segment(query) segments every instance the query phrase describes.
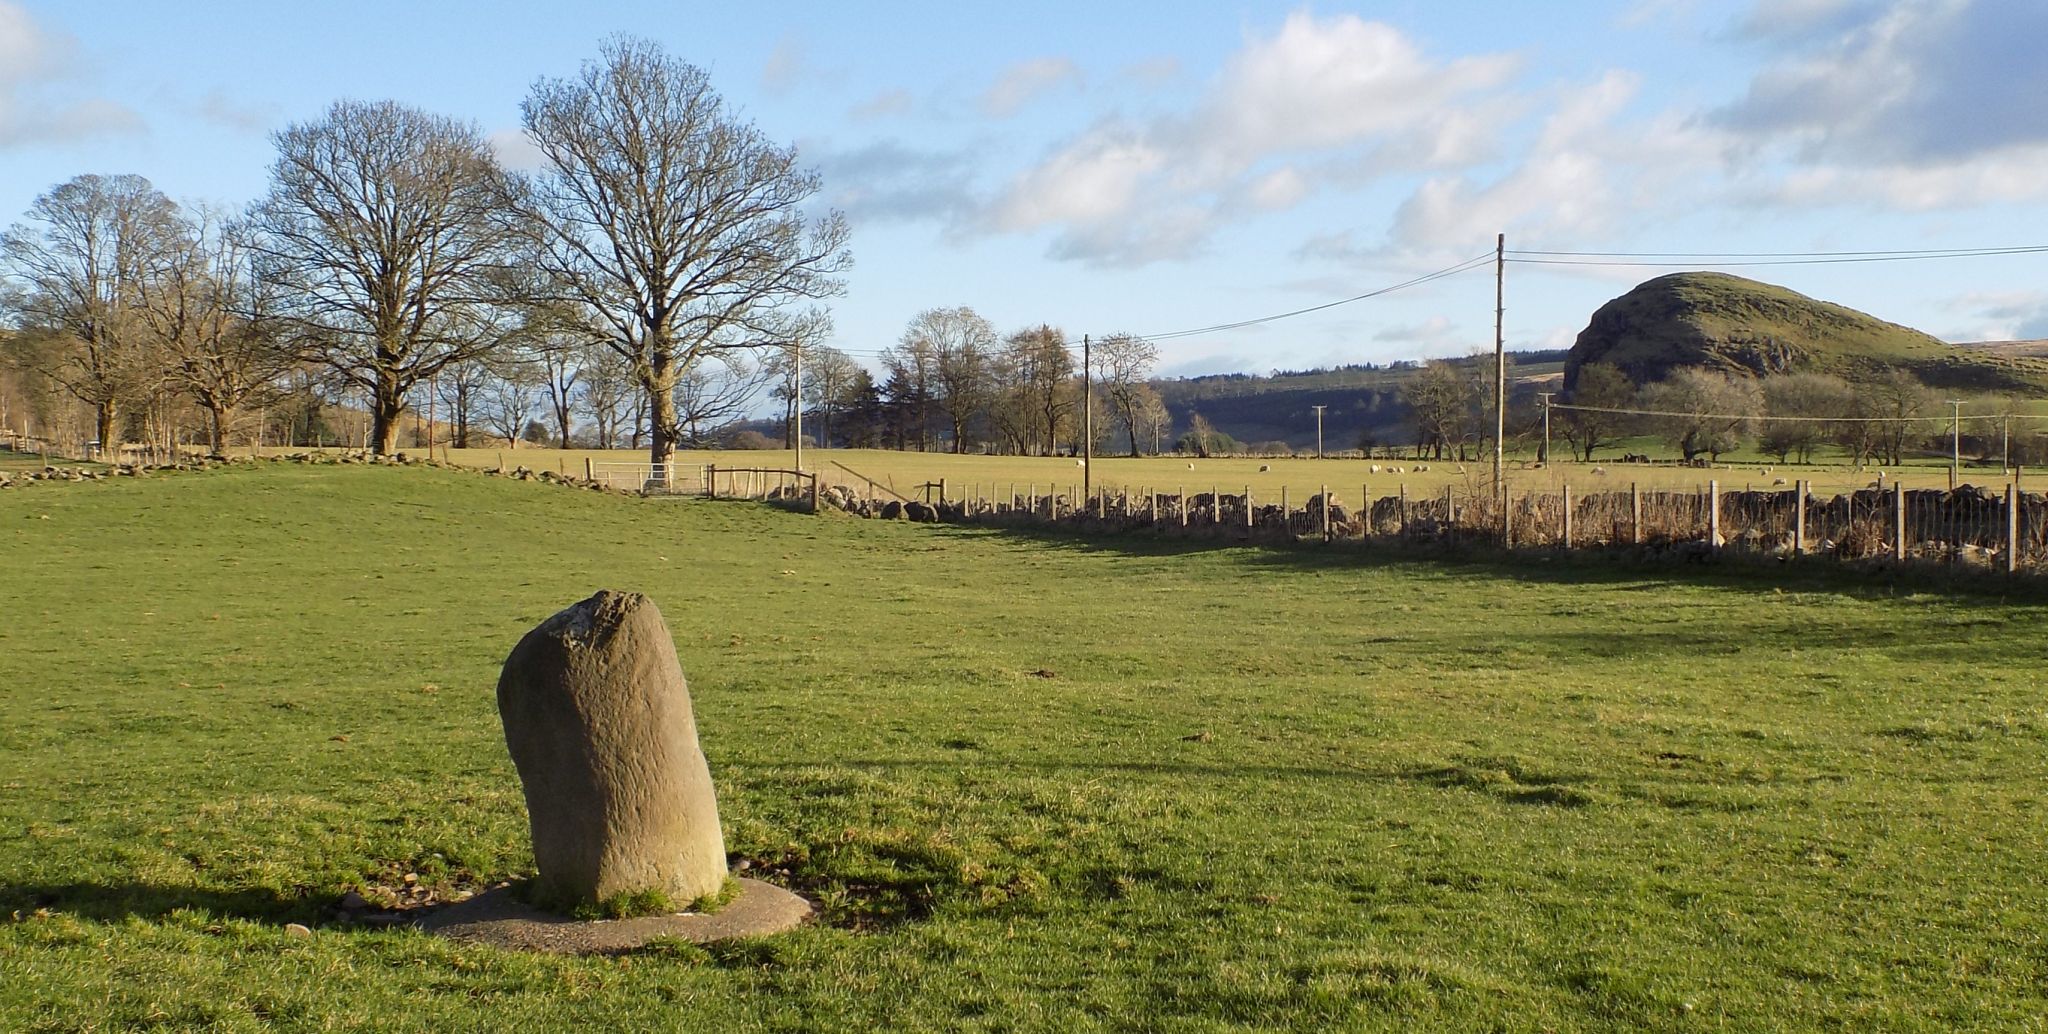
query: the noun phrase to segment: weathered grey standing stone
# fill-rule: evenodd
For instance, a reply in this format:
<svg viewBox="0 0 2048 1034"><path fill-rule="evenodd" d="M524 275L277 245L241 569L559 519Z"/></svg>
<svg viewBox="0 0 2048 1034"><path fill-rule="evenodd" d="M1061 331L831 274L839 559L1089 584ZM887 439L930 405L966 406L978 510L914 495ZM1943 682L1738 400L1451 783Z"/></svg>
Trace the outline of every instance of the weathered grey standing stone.
<svg viewBox="0 0 2048 1034"><path fill-rule="evenodd" d="M507 657L498 686L498 702L508 747L524 787L543 901L594 903L628 893L662 891L679 905L719 892L727 876L725 851L707 762L699 747L688 689L667 627L656 605L643 595L605 590L553 616L528 633Z"/></svg>

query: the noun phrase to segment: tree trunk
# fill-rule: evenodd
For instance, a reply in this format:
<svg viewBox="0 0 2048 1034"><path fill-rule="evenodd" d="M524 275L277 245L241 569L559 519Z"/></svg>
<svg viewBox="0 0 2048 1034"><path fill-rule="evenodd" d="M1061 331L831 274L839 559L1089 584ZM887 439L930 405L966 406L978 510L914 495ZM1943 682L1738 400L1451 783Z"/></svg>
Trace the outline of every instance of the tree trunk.
<svg viewBox="0 0 2048 1034"><path fill-rule="evenodd" d="M207 407L210 418L210 437L212 453L218 455L224 454L227 442L227 429L230 417L227 407L215 404Z"/></svg>
<svg viewBox="0 0 2048 1034"><path fill-rule="evenodd" d="M96 425L96 436L103 454L112 454L118 456L120 442L116 441L118 412L118 404L112 400L98 404L95 409Z"/></svg>
<svg viewBox="0 0 2048 1034"><path fill-rule="evenodd" d="M674 398L668 390L657 390L650 384L647 388L650 411L650 463L657 465L671 464L675 453L678 428L677 411Z"/></svg>

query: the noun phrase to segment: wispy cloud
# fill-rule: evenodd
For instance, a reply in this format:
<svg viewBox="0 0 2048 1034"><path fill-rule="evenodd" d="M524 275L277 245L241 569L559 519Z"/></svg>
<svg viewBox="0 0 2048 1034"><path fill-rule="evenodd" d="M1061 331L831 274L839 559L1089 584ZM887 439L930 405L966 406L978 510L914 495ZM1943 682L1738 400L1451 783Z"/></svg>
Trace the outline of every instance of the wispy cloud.
<svg viewBox="0 0 2048 1034"><path fill-rule="evenodd" d="M1079 84L1083 77L1078 65L1065 57L1045 57L1017 63L1008 68L980 98L979 105L984 114L994 118L1008 118L1039 97L1061 86Z"/></svg>
<svg viewBox="0 0 2048 1034"><path fill-rule="evenodd" d="M0 147L70 141L100 136L139 133L147 129L142 117L126 105L105 97L63 97L67 71L78 63L77 46L69 37L44 30L25 8L8 0L0 0Z"/></svg>

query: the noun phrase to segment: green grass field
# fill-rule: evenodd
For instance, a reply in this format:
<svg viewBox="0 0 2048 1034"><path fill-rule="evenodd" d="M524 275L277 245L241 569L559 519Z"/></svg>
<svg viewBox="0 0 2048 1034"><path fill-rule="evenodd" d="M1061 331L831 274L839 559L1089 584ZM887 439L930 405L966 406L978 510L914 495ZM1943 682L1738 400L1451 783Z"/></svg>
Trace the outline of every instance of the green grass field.
<svg viewBox="0 0 2048 1034"><path fill-rule="evenodd" d="M625 498L439 470L266 464L144 479L0 490L0 1030L782 1030L2042 1030L2048 1009L2048 738L2036 601L1916 593L1829 569L1662 575L1593 564L1431 561L1371 550L1184 548L1137 538L1085 541L790 513L745 503ZM526 628L600 586L649 592L668 614L691 685L733 856L821 901L825 921L774 940L596 958L535 957L332 922L336 899L420 882L446 895L528 873L524 807L493 711L496 666Z"/></svg>

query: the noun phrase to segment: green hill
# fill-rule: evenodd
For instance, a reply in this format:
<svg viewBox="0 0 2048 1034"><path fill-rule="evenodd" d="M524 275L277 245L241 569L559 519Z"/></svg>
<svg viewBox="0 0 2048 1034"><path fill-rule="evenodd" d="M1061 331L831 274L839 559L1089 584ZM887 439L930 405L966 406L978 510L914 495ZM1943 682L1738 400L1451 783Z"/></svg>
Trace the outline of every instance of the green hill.
<svg viewBox="0 0 2048 1034"><path fill-rule="evenodd" d="M2048 359L1979 349L1960 349L1922 332L1777 286L1722 273L1686 272L1651 279L1598 309L1569 352L1564 373L1569 388L1580 366L1594 362L1614 363L1639 383L1659 380L1674 367L1693 365L1760 375L1806 371L1826 372L1861 380L1896 369L1906 369L1931 387L1977 391L2038 391L2048 386Z"/></svg>

